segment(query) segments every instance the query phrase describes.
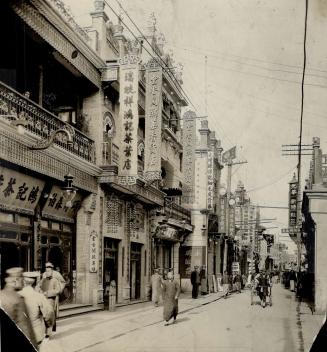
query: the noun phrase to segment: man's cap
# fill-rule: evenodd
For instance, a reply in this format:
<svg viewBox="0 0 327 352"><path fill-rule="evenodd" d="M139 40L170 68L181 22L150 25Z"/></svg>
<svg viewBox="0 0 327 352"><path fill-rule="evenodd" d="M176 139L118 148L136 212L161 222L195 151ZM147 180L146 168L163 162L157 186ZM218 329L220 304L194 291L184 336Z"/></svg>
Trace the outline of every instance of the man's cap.
<svg viewBox="0 0 327 352"><path fill-rule="evenodd" d="M10 277L21 277L23 273L23 268L19 267L13 267L11 268L6 270L6 274Z"/></svg>
<svg viewBox="0 0 327 352"><path fill-rule="evenodd" d="M30 283L34 283L37 279L38 278L40 277L40 273L38 272L24 272L23 274L24 280L25 282Z"/></svg>
<svg viewBox="0 0 327 352"><path fill-rule="evenodd" d="M47 262L45 265L45 268L52 268L53 270L54 266L51 262Z"/></svg>

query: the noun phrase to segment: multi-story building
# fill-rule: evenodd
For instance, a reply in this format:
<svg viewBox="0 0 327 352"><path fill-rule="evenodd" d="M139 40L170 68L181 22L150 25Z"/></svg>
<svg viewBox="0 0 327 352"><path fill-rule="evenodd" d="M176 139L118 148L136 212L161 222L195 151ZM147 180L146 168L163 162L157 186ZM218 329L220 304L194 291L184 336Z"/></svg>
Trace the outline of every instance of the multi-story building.
<svg viewBox="0 0 327 352"><path fill-rule="evenodd" d="M306 286L312 288L308 293L309 298L314 300L316 311L325 313L327 304L327 277L326 262L327 258L326 254L327 244L326 236L327 226L326 216L327 212L327 155L323 153L320 147L320 139L316 137L313 140L313 151L309 174L303 194L302 209L302 232L300 237L295 235L292 237L298 245L300 266L306 280Z"/></svg>
<svg viewBox="0 0 327 352"><path fill-rule="evenodd" d="M89 109L91 97L102 90L100 68L106 64L90 46L91 41L86 32L79 27L61 2L49 0L45 1L34 0L30 1L5 1L0 4L0 22L3 54L0 59L0 152L1 164L0 213L1 279L9 266L21 266L26 270L43 270L45 262L51 261L65 277L67 284L62 300L66 302L77 301L90 301L97 296L100 259L98 241L100 235L98 177L101 171L96 162L97 155L93 114L85 114Z"/></svg>
<svg viewBox="0 0 327 352"><path fill-rule="evenodd" d="M164 52L162 36L157 33L154 22L150 21L146 35L146 40L151 43L152 56L141 47L140 41L128 39L123 32L123 27L119 22L115 25L109 20L104 10L104 1L97 1L95 10L91 14L93 23L88 32L93 34L100 56L106 61L103 96L95 97L102 107L97 111L99 124L103 126L98 137L102 144L99 155L102 161L102 173L99 178L104 202L102 226L103 244L103 287L113 279L117 282L117 302L135 299L143 299L147 297L152 269L157 268L164 272L172 270L178 279L179 273L179 247L185 236L192 231L190 211L181 205L183 178L182 170L183 152L180 120L181 108L187 104L180 88L182 83L181 76L177 73L173 75L170 68L174 65L169 55Z"/></svg>
<svg viewBox="0 0 327 352"><path fill-rule="evenodd" d="M164 68L173 66L170 56L164 53L159 38L153 29L147 34L160 58L153 60L144 56L140 44L125 37L121 23L112 24L104 10L104 1L96 1L91 26L85 30L79 27L61 1L47 0L17 1L1 3L0 11L4 51L8 53L0 58L0 110L1 136L0 153L1 161L0 204L2 275L9 266L22 266L27 270L43 270L46 261L52 261L67 279L66 302L89 303L102 302L104 289L113 279L117 283L117 302L147 298L151 273L154 266L179 273L179 245L192 230L190 211L181 205L183 149L181 141L180 112L186 102L180 88L181 78ZM70 175L73 175L73 190Z"/></svg>
<svg viewBox="0 0 327 352"><path fill-rule="evenodd" d="M220 236L218 224L219 206L219 192L221 171L222 167L221 158L222 149L220 143L216 138L214 133L208 127L208 120L203 120L198 131L200 137L195 151L191 152L190 163L190 168L184 168L190 171L190 187L187 200L188 205L192 213L192 223L194 227L193 232L185 240L181 248L181 262L185 268L181 272L181 276L183 280L183 289L189 289L190 285L189 276L195 265L205 268L208 279L209 290L213 290L214 284L212 280L212 276L222 272L222 267L224 244L224 240ZM188 136L183 135L184 142L187 143L185 140ZM193 125L193 133L195 133L195 125Z"/></svg>
<svg viewBox="0 0 327 352"><path fill-rule="evenodd" d="M238 242L239 254L240 267L242 273L248 273L249 269L249 264L252 260L253 256L253 252L257 251L257 239L256 232L260 220L260 216L259 209L252 204L243 183L240 180L235 191L235 214L236 238ZM250 265L251 268L254 265Z"/></svg>

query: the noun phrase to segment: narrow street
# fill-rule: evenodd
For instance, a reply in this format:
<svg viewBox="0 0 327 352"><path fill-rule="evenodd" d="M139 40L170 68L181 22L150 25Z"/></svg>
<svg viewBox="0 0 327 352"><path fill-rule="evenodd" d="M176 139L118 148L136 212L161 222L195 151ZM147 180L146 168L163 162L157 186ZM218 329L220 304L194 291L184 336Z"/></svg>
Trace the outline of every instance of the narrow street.
<svg viewBox="0 0 327 352"><path fill-rule="evenodd" d="M258 303L250 306L250 293L248 289L240 294L233 293L228 299L213 300L217 294L213 294L211 299L212 303L201 305L209 298L199 298L196 302L188 297L180 300L180 313L176 324L164 327L162 320L162 307L154 308L150 303L138 308L131 306L113 313L107 312L99 312L59 321L58 331L53 339L61 346L62 350L67 352L88 351L96 352L105 351L212 351L247 351L260 352L264 351L283 352L304 352L302 325L297 318L297 303L294 298L294 294L279 285L274 285L273 290L273 307L262 308Z"/></svg>

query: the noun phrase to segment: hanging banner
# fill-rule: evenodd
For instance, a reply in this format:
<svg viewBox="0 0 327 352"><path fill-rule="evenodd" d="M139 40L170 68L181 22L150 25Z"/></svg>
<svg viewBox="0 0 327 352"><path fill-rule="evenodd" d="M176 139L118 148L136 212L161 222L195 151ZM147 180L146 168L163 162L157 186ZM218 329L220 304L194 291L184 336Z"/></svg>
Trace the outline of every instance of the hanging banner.
<svg viewBox="0 0 327 352"><path fill-rule="evenodd" d="M214 205L214 169L213 165L214 163L214 152L212 151L208 151L208 166L207 171L208 175L207 182L207 209L212 212Z"/></svg>
<svg viewBox="0 0 327 352"><path fill-rule="evenodd" d="M192 204L194 200L194 184L195 162L195 156L196 134L196 116L195 112L191 111L186 111L183 116L183 162L182 166L184 179L183 186L183 199L184 203L188 204Z"/></svg>
<svg viewBox="0 0 327 352"><path fill-rule="evenodd" d="M119 60L120 66L120 118L121 124L120 128L121 134L120 167L120 180L129 184L135 184L137 179L138 161L137 155L138 135L138 95L139 73L139 66L140 58L135 55L126 55L121 59Z"/></svg>
<svg viewBox="0 0 327 352"><path fill-rule="evenodd" d="M144 178L148 181L157 180L161 180L161 135L162 113L162 68L155 59L151 59L145 67L146 69L146 88L145 111L145 171Z"/></svg>
<svg viewBox="0 0 327 352"><path fill-rule="evenodd" d="M16 211L28 214L34 214L34 210L38 202L45 184L45 182L35 178L4 167L0 167L0 208L13 211Z"/></svg>

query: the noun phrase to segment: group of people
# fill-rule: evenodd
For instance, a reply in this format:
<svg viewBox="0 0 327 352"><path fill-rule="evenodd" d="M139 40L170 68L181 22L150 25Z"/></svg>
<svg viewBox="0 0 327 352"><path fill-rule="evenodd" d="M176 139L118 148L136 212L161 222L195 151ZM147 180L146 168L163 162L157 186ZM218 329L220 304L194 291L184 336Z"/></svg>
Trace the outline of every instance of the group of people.
<svg viewBox="0 0 327 352"><path fill-rule="evenodd" d="M49 262L45 266L45 271L42 276L39 272L24 272L22 268L17 267L6 270L5 286L0 292L0 300L1 314L11 319L28 340L35 350L40 350L41 346L45 343L56 329L56 318L58 314L59 302L59 295L63 290L66 284L65 280L59 272L54 270L53 264Z"/></svg>
<svg viewBox="0 0 327 352"><path fill-rule="evenodd" d="M197 299L199 293L199 289L200 287L201 295L205 295L208 294L207 278L206 271L206 267L202 265L201 271L199 266L194 266L194 270L191 272L191 276L192 292L192 298Z"/></svg>
<svg viewBox="0 0 327 352"><path fill-rule="evenodd" d="M180 286L178 282L174 280L174 276L173 272L169 271L164 279L160 274L158 269L155 269L151 279L152 296L152 300L157 308L158 307L162 297L163 303L163 317L166 327L171 323L169 322L175 323L177 318L178 310L178 300L180 293Z"/></svg>

